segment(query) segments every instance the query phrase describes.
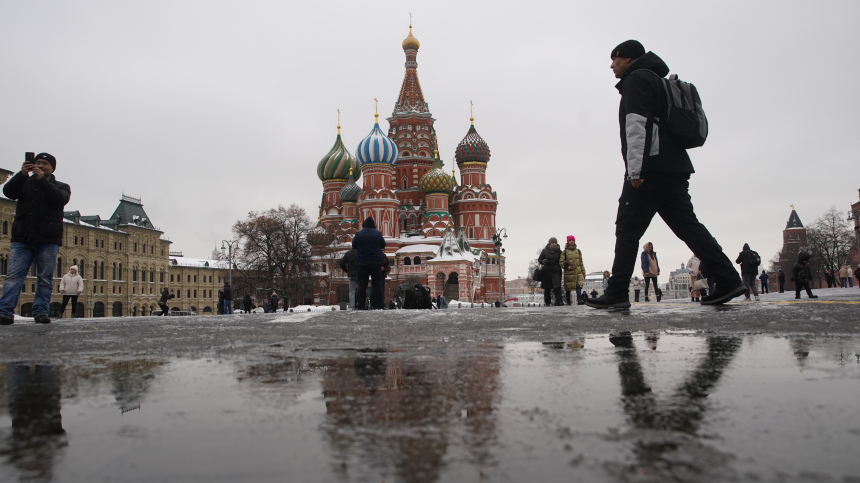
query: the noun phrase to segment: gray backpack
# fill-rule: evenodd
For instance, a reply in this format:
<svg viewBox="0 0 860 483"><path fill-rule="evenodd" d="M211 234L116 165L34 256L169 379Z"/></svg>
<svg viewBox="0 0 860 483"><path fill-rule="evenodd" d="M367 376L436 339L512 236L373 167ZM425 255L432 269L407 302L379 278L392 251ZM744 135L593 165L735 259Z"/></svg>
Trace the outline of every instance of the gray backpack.
<svg viewBox="0 0 860 483"><path fill-rule="evenodd" d="M672 137L678 145L685 149L700 147L705 143L708 133L708 122L702 107L702 102L696 87L691 83L680 80L677 74L672 74L665 78L660 78L666 93L667 101L667 114L665 118L660 124Z"/></svg>

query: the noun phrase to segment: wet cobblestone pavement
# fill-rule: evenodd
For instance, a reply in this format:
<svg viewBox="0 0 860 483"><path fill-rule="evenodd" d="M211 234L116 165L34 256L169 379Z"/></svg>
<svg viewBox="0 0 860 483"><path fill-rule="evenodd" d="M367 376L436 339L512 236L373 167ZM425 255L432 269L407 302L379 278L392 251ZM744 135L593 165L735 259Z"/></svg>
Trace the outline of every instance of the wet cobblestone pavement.
<svg viewBox="0 0 860 483"><path fill-rule="evenodd" d="M576 481L860 481L860 316L860 290L818 290L821 300L794 302L792 293L764 296L761 303L736 302L718 309L679 301L636 305L628 311L600 311L579 307L311 313L201 317L152 317L60 320L46 327L22 319L0 330L0 481L114 482L285 481L319 482ZM631 331L631 337L615 337L622 329Z"/></svg>

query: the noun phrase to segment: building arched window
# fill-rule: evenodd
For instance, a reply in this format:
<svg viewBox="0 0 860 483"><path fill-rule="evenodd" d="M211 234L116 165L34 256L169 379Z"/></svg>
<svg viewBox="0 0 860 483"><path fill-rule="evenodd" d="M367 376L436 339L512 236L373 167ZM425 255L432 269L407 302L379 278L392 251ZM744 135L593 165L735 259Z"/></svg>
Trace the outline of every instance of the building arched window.
<svg viewBox="0 0 860 483"><path fill-rule="evenodd" d="M101 280L103 280L105 279L104 274L104 262L99 262L99 277L97 277Z"/></svg>
<svg viewBox="0 0 860 483"><path fill-rule="evenodd" d="M121 262L118 266L118 280L123 280L123 266Z"/></svg>
<svg viewBox="0 0 860 483"><path fill-rule="evenodd" d="M415 256L417 257L414 257L414 265L419 265L421 264L421 260L419 256Z"/></svg>
<svg viewBox="0 0 860 483"><path fill-rule="evenodd" d="M117 265L118 264L114 263L112 265L112 280L118 280L117 275Z"/></svg>
<svg viewBox="0 0 860 483"><path fill-rule="evenodd" d="M58 278L63 276L62 267L62 258L57 258L56 265L56 277L58 277Z"/></svg>
<svg viewBox="0 0 860 483"><path fill-rule="evenodd" d="M2 226L2 233L3 235L7 235L8 233L8 221L3 221Z"/></svg>
<svg viewBox="0 0 860 483"><path fill-rule="evenodd" d="M412 263L410 258L409 257L405 257L404 260L404 265L406 266L410 266Z"/></svg>
<svg viewBox="0 0 860 483"><path fill-rule="evenodd" d="M94 261L93 271L93 275L92 278L94 279L98 279L98 262L96 261Z"/></svg>

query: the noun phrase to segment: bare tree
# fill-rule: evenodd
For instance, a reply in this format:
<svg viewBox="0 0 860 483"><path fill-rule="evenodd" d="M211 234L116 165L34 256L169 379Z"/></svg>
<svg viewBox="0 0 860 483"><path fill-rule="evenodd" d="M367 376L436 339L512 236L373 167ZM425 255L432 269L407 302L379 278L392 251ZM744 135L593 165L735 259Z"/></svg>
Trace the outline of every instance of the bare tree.
<svg viewBox="0 0 860 483"><path fill-rule="evenodd" d="M535 259L529 262L527 285L531 288L537 288L541 285L541 280L535 280L533 274L534 276L535 269L539 267L538 259L542 250L542 249L537 250Z"/></svg>
<svg viewBox="0 0 860 483"><path fill-rule="evenodd" d="M814 221L807 229L807 238L810 251L813 257L810 263L814 273L819 274L824 270L837 270L847 264L849 252L853 245L855 240L854 234L852 229L841 212L834 205L824 215Z"/></svg>
<svg viewBox="0 0 860 483"><path fill-rule="evenodd" d="M312 262L311 251L306 239L307 232L313 227L305 211L293 203L288 209L282 206L263 212L249 212L247 219L238 221L233 225L233 231L240 241L240 249L234 255L236 267L242 277L238 290L261 291L267 294L274 290L282 294L284 302L295 301L299 304L312 294L313 286Z"/></svg>

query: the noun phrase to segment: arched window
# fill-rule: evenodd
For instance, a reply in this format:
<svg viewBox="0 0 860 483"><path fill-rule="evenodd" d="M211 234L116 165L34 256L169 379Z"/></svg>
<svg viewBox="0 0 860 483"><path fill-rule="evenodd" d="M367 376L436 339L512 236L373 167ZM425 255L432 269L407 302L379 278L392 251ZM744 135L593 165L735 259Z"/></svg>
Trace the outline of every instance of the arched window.
<svg viewBox="0 0 860 483"><path fill-rule="evenodd" d="M99 277L97 277L101 280L103 280L105 279L104 274L104 262L99 262Z"/></svg>
<svg viewBox="0 0 860 483"><path fill-rule="evenodd" d="M3 235L7 235L8 233L8 223L7 221L3 221L2 226L2 233Z"/></svg>
<svg viewBox="0 0 860 483"><path fill-rule="evenodd" d="M407 266L411 266L412 264L411 260L409 257L405 257L404 260L404 265Z"/></svg>
<svg viewBox="0 0 860 483"><path fill-rule="evenodd" d="M121 263L118 266L118 280L123 280L123 267Z"/></svg>
<svg viewBox="0 0 860 483"><path fill-rule="evenodd" d="M117 277L117 265L118 264L114 263L112 265L112 280L118 280Z"/></svg>
<svg viewBox="0 0 860 483"><path fill-rule="evenodd" d="M414 265L419 265L421 264L421 260L419 256L415 256L417 257L414 257Z"/></svg>
<svg viewBox="0 0 860 483"><path fill-rule="evenodd" d="M404 189L408 187L408 179L405 175L402 179L402 186L400 186ZM5 231L4 232L5 234Z"/></svg>
<svg viewBox="0 0 860 483"><path fill-rule="evenodd" d="M94 261L93 271L93 275L92 278L94 279L98 279L98 262L96 261Z"/></svg>

